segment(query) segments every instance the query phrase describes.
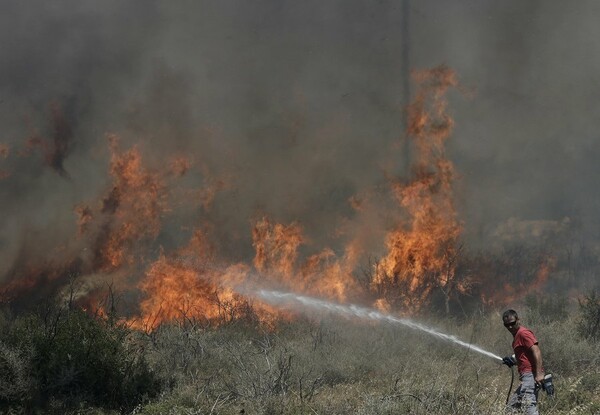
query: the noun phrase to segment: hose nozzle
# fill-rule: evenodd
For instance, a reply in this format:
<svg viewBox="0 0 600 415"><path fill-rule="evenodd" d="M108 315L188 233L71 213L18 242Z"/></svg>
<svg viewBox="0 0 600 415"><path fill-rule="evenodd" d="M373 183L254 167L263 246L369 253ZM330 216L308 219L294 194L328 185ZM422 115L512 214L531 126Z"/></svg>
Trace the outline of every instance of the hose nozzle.
<svg viewBox="0 0 600 415"><path fill-rule="evenodd" d="M511 355L513 356L507 356L503 358L502 359L502 363L506 365L510 368L516 365L517 363L515 356L516 355Z"/></svg>

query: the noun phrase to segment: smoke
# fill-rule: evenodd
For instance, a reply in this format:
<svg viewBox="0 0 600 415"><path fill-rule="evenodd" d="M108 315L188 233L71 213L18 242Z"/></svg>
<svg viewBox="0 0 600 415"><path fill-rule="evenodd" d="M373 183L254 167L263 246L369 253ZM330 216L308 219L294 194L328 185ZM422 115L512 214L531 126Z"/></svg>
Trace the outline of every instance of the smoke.
<svg viewBox="0 0 600 415"><path fill-rule="evenodd" d="M0 34L5 41L0 53L0 204L0 281L18 279L25 263L50 263L59 255L85 258L101 236L77 238L77 207L96 218L111 199L110 148L106 134L118 135L120 152L137 146L146 174L173 170L168 183L169 212L160 215L161 225L149 252L157 257L159 247L173 251L188 241L197 227L206 227L221 257L250 262L253 256L251 225L264 215L284 224L298 223L304 235L302 253L309 256L329 246L342 256L346 241L359 238L364 252L378 256L384 253L384 234L400 218L389 191L388 177L406 175L410 156L404 137L403 112L406 105L406 55L412 69L428 68L443 63L454 69L467 93L452 95L449 109L457 125L447 147L462 184L456 196L468 241L476 246L528 230L515 223L567 223L563 217L581 222L588 238L598 238L600 197L593 191L599 153L596 98L600 77L600 55L595 48L597 3L584 0L566 9L563 2L410 1L410 39L404 39L402 2L392 1L283 1L279 0L218 2L88 1L8 2L0 7ZM117 226L108 219L95 227Z"/></svg>

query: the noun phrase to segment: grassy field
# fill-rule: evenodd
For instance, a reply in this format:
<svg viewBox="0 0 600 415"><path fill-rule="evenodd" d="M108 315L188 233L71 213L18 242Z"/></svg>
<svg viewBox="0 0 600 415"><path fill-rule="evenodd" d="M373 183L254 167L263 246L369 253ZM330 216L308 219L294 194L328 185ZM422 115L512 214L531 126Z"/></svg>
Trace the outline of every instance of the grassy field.
<svg viewBox="0 0 600 415"><path fill-rule="evenodd" d="M152 361L165 377L175 377L177 385L157 402L141 406L136 413L150 414L229 413L294 414L501 414L511 380L510 369L485 356L406 328L325 318L319 321L294 322L274 333L244 330L234 326L207 333L166 326L157 335ZM574 337L575 322L572 316L561 320L545 321L532 313L524 319L538 334L548 370L554 374L557 392L553 400L541 393L540 409L545 413L600 413L600 350L599 345ZM439 320L426 323L502 356L510 353L511 335L501 326L499 313L493 312L486 315L475 316L467 321Z"/></svg>
<svg viewBox="0 0 600 415"><path fill-rule="evenodd" d="M511 380L511 370L487 356L402 326L344 319L331 315L300 317L269 331L249 322L239 321L216 327L205 327L190 321L163 326L150 333L134 331L64 309L55 319L14 318L5 313L1 319L2 337L0 352L0 392L2 413L159 414L502 414ZM581 306L551 308L551 302L532 302L521 310L523 324L534 330L540 341L547 372L553 372L557 392L554 400L540 392L540 411L544 414L600 414L600 342L577 333L583 317ZM501 324L500 309L457 319L447 317L419 318L420 322L501 356L510 354L511 336ZM41 344L48 347L43 358L56 363L39 366ZM59 321L48 331L48 321ZM102 382L114 385L106 391ZM39 340L33 333L39 328ZM40 378L47 380L41 387Z"/></svg>

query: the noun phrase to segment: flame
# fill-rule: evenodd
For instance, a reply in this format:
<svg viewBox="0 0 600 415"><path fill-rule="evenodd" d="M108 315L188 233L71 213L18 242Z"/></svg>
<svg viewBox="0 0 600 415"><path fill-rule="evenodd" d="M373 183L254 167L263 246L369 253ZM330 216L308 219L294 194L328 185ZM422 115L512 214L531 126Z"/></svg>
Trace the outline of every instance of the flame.
<svg viewBox="0 0 600 415"><path fill-rule="evenodd" d="M413 166L413 179L407 182L396 180L392 182L393 195L408 217L386 236L387 254L375 266L372 288L386 299L375 304L382 307L384 302L416 309L420 308L435 286L448 286L455 276L454 259L457 253L457 244L462 228L458 221L453 199L454 167L445 155L444 146L452 131L453 121L446 112L447 102L444 95L450 87L457 87L456 75L449 68L442 66L429 71L417 72L414 76L420 86L413 104L408 107L408 134L416 143L417 159Z"/></svg>
<svg viewBox="0 0 600 415"><path fill-rule="evenodd" d="M253 244L255 250L254 265L257 270L270 276L276 276L281 278L286 281L290 282L294 274L295 263L298 256L297 248L304 243L304 239L302 235L302 229L299 224L295 223L288 225L276 224L272 224L266 216L256 222L252 230Z"/></svg>
<svg viewBox="0 0 600 415"><path fill-rule="evenodd" d="M188 245L168 256L163 253L150 266L139 286L146 298L140 304L141 318L131 320L133 326L147 330L153 330L164 322L185 320L196 321L206 324L219 324L241 318L256 318L265 326L272 327L277 319L282 318L283 314L265 304L258 303L250 305L249 300L236 292L250 280L250 268L244 264L234 264L222 270L215 266L215 250L209 243L206 233L197 229Z"/></svg>
<svg viewBox="0 0 600 415"><path fill-rule="evenodd" d="M346 301L350 293L355 293L359 290L353 273L358 264L361 251L356 240L347 246L342 258L338 258L331 249L324 249L321 253L310 256L306 261L301 270L303 285L302 292L313 295L322 296L342 302Z"/></svg>
<svg viewBox="0 0 600 415"><path fill-rule="evenodd" d="M332 251L328 249L311 256L301 265L297 264L298 248L304 241L301 227L295 223L287 225L272 222L266 217L261 217L253 226L253 242L256 252L253 264L258 273L253 272L250 266L240 263L222 268L215 266L219 261L205 231L197 230L188 245L169 255L162 252L157 260L151 264L139 286L144 296L140 306L140 318L130 321L133 326L151 331L164 322L186 320L200 321L206 324L218 324L239 318L253 318L266 327L273 327L278 320L291 318L291 313L279 311L259 301L253 301L250 308L250 300L237 293L247 286L255 286L267 283L283 284L287 289L335 298L341 301L345 299L347 290L355 286L351 275L359 257L359 250L351 244L342 259L337 259Z"/></svg>
<svg viewBox="0 0 600 415"><path fill-rule="evenodd" d="M80 203L74 209L77 217L78 237L64 247L59 246L50 253L51 261L30 259L31 253L24 253L16 261L5 277L7 282L0 286L0 290L6 292L5 297L27 297L23 292L36 290L50 294L75 276L85 281L85 295L91 298L89 302L81 298L81 303L93 304L97 289L107 283L118 282L116 289L129 289L127 280L143 262L149 243L155 240L161 229L162 216L168 212L167 197L168 193L164 178L165 173L151 171L143 165L141 155L137 146L125 151L118 150L118 137L111 135L108 139L111 158L109 168L112 182L105 195L96 202Z"/></svg>
<svg viewBox="0 0 600 415"><path fill-rule="evenodd" d="M306 242L300 226L296 223L285 225L277 223L273 225L267 217L263 217L254 224L253 231L253 244L255 248L254 266L257 270L265 275L267 279L275 280L286 288L297 292L322 296L340 301L346 300L348 293L357 291L357 285L353 275L354 270L358 264L361 252L358 242L354 241L348 245L342 257L338 258L333 250L326 248L320 252L309 256L302 264L298 264L298 248Z"/></svg>
<svg viewBox="0 0 600 415"><path fill-rule="evenodd" d="M110 135L109 140L111 154L110 173L113 179L112 188L104 198L101 207L95 210L87 206L77 206L76 211L79 217L79 234L89 233L91 228L94 227L95 249L94 268L104 271L113 271L124 265L130 265L135 262L134 247L144 241L153 241L161 230L161 219L164 213L168 211L167 200L167 190L164 181L158 173L151 172L144 167L139 149L134 147L124 152L119 152L118 139L115 135Z"/></svg>
<svg viewBox="0 0 600 415"><path fill-rule="evenodd" d="M138 317L131 320L140 328L153 329L164 322L186 318L209 322L250 314L262 321L269 322L282 317L281 313L260 302L253 302L250 313L249 300L236 293L236 287L247 285L277 285L292 291L325 297L342 302L350 297L364 294L355 274L365 252L355 235L340 253L326 247L302 257L299 251L312 249L299 222L277 223L265 215L252 222L252 243L255 253L251 266L243 263L229 264L211 244L209 232L197 230L186 245L169 252L161 247L158 256L148 262L148 250L160 234L164 216L171 212L169 181L186 175L193 165L187 157L177 156L170 159L163 171L150 169L144 165L139 147L121 150L117 135L108 135L110 157L109 171L111 183L100 201L77 204L76 210L79 240L89 243L91 259L85 268L91 279L98 273L111 277L133 275L141 269L143 276L135 286L142 294ZM410 133L418 150L413 179L405 183L395 179L390 189L407 219L386 236L387 253L377 266L371 284L378 295L375 299L379 307L394 308L402 305L390 294L406 288L406 298L413 297L415 303L424 301L434 284L447 285L454 280L453 258L460 230L452 200L453 165L444 155L444 145L452 128L452 121L445 113L445 90L457 84L453 73L446 67L414 74L422 85L414 104L409 107ZM205 170L203 187L196 195L205 212L209 211L217 192L230 186L228 179L214 179ZM356 212L363 213L372 207L369 197L372 193L368 191L349 200ZM31 147L44 146L46 142L36 134L30 141ZM55 137L68 137L67 130L56 127ZM65 154L69 147L64 145L58 153ZM87 291L92 296L93 287Z"/></svg>
<svg viewBox="0 0 600 415"><path fill-rule="evenodd" d="M202 277L196 269L186 267L175 259L168 258L163 254L152 264L140 286L141 290L150 295L140 303L143 327L154 328L163 321L176 320L183 318L196 318L200 316L208 320L215 317L217 307L212 307L219 299L218 294L213 286Z"/></svg>
<svg viewBox="0 0 600 415"><path fill-rule="evenodd" d="M163 321L178 320L184 318L202 318L208 320L216 317L216 304L219 299L217 289L210 281L214 279L213 270L208 267L213 251L203 233L197 229L187 246L168 256L161 252L158 259L151 264L139 286L146 297L140 304L141 318L138 324L145 329L154 329Z"/></svg>
<svg viewBox="0 0 600 415"><path fill-rule="evenodd" d="M217 224L208 224L217 193L234 187L233 175L211 175L207 168L183 155L167 156L165 165L152 170L143 159L139 146L121 150L117 135L108 135L109 161L109 184L97 200L79 202L74 208L77 224L77 253L64 254L64 261L45 265L16 267L11 272L12 281L0 287L1 291L14 294L27 290L34 290L48 282L64 285L70 273L84 274L85 288L76 300L100 315L111 315L106 306L95 306L100 293L98 281L118 280L124 284L114 288L134 291L140 298L130 322L134 327L150 331L169 321L189 321L201 324L219 324L237 319L250 319L272 328L278 320L293 317L251 298L249 287L273 287L342 302L365 297L380 310L417 312L426 304L434 290L441 289L447 300L457 293L468 293L478 281L485 280L483 272L465 276L457 273L462 225L458 218L453 196L456 172L444 149L453 129L454 122L447 112L446 93L459 85L455 73L444 65L430 70L413 73L418 86L414 101L408 108L407 132L413 143L415 159L408 179L392 178L386 191L391 193L396 222L381 239L382 229L364 230L373 223L367 220L362 227L349 224L353 217L372 217L381 188L360 190L348 200L353 215L341 219L345 227L331 232L340 244L334 248L313 245L299 222L279 223L265 214L252 221L249 230L255 254L244 260L223 258L211 237L211 231L219 232ZM52 107L53 139L48 141L35 131L28 142L29 152L41 147L49 166L64 175L63 161L70 149L72 131L58 107ZM173 247L159 246L165 217L184 204L198 211L199 222L181 227L187 232L194 230L187 243ZM534 281L526 286L509 284L501 290L505 298L542 287L556 265L556 260L549 258L540 262ZM375 239L384 246L382 257L365 271L360 264L369 253L362 242ZM188 183L195 173L202 178L202 187L177 192L176 181L182 178ZM9 147L0 144L0 158L8 158ZM482 290L483 301L498 300ZM366 283L357 276L361 271L369 276ZM507 273L497 280L510 281Z"/></svg>

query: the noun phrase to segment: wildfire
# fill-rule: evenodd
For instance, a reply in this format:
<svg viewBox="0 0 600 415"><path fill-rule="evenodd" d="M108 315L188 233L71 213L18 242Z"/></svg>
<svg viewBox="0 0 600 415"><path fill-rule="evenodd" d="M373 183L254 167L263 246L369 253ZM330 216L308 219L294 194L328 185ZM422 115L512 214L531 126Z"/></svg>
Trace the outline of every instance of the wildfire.
<svg viewBox="0 0 600 415"><path fill-rule="evenodd" d="M255 248L254 266L260 272L265 274L267 278L276 281L287 289L297 292L323 296L341 301L346 299L348 292L353 292L357 287L353 272L358 263L360 249L356 243L350 243L341 259L337 257L333 250L326 248L316 254L311 255L301 264L297 264L298 249L305 241L300 226L295 223L289 225L273 224L264 216L253 226L253 244Z"/></svg>
<svg viewBox="0 0 600 415"><path fill-rule="evenodd" d="M223 257L211 233L220 231L215 223L209 223L216 196L235 187L235 175L225 173L215 177L187 156L167 156L165 165L154 169L145 164L139 146L122 150L117 135L109 135L109 182L98 199L80 203L74 208L78 228L76 242L83 248L46 270L18 267L11 271L12 281L0 288L4 292L17 292L17 286L33 290L46 281L64 285L70 275L77 274L86 279L84 297L92 298L100 285L96 281L120 281L117 289L133 291L141 298L129 323L140 329L151 330L166 322L183 320L203 324L217 324L238 319L250 319L272 327L276 320L291 317L251 297L251 288L271 287L343 302L359 297L386 311L416 312L426 304L434 290L441 290L447 303L457 294L467 292L472 286L470 280L457 272L462 225L458 219L453 197L456 174L452 163L446 156L445 147L455 124L447 112L446 92L459 86L454 71L442 66L413 74L418 87L414 101L408 108L408 134L416 151L409 179L392 178L389 188L399 219L381 241L381 228L376 232L366 231L369 221L357 232L352 225L333 235L340 244L333 248L314 245L299 222L279 223L265 215L252 220L249 231L255 256L238 260ZM29 142L30 149L42 148L49 166L64 175L63 159L69 151L73 133L59 107L53 107L53 139L46 140L36 133ZM164 220L183 204L197 212L196 222L182 226L182 232L193 232L186 244L163 244ZM348 200L354 215L372 216L376 190L361 189ZM380 258L364 269L365 256L373 253L363 245L364 235L376 236L385 247ZM201 178L202 186L193 190L177 189L177 181L187 174ZM554 261L541 262L534 287L542 285L554 267ZM0 145L0 159L9 156L8 146ZM109 315L100 307L98 315ZM20 272L26 276L17 281Z"/></svg>
<svg viewBox="0 0 600 415"><path fill-rule="evenodd" d="M243 285L252 283L250 268L243 264L232 265L222 269L216 266L215 250L210 244L204 231L196 230L188 245L169 255L161 253L157 261L151 264L139 286L146 298L140 303L141 318L131 320L132 325L150 331L164 322L185 320L197 322L201 324L217 324L238 319L257 319L267 326L272 326L274 321L284 315L266 304L256 303L250 304L249 300L238 293Z"/></svg>
<svg viewBox="0 0 600 415"><path fill-rule="evenodd" d="M272 225L268 218L264 217L257 221L253 228L253 243L256 253L254 259L254 265L259 272L263 272L270 276L277 276L284 280L289 281L293 277L295 264L298 255L297 249L304 241L301 228L298 224L294 223L287 226L280 224L276 224Z"/></svg>
<svg viewBox="0 0 600 415"><path fill-rule="evenodd" d="M358 244L355 241L346 247L344 254L341 258L337 258L335 254L330 249L326 249L320 253L309 257L302 268L302 278L305 282L305 289L301 291L314 295L324 296L341 302L345 301L350 293L356 293L358 289L354 273L359 262L361 250Z"/></svg>
<svg viewBox="0 0 600 415"><path fill-rule="evenodd" d="M168 211L167 200L168 191L163 180L159 174L148 171L143 165L139 150L135 147L121 153L118 148L118 138L112 134L109 138L111 154L110 173L113 179L112 187L99 206L95 208L81 204L76 209L79 219L79 234L84 235L91 233L94 245L94 268L103 271L113 271L124 265L131 265L135 262L134 253L135 247L145 241L153 241L161 230L161 219L164 213Z"/></svg>
<svg viewBox="0 0 600 415"><path fill-rule="evenodd" d="M200 271L193 267L189 267L178 261L176 257L167 257L163 254L149 267L145 278L140 284L141 291L146 294L146 298L140 303L141 321L143 327L152 329L164 321L177 320L184 318L211 320L218 316L219 308L215 306L223 299L223 293L219 293L213 285L208 282L207 278L213 278L208 270ZM231 297L231 293L224 293L226 297Z"/></svg>
<svg viewBox="0 0 600 415"><path fill-rule="evenodd" d="M396 180L392 182L393 192L399 204L406 213L406 219L395 229L388 234L386 240L388 252L375 266L372 288L382 296L375 304L382 308L388 308L390 303L416 309L420 308L434 287L449 288L455 278L455 260L457 252L457 242L461 232L461 225L458 221L453 201L454 167L445 155L444 146L452 131L453 121L446 112L447 102L444 95L450 87L457 87L455 73L446 67L440 67L433 70L415 73L415 78L420 84L414 103L408 108L408 135L414 140L417 154L413 169L413 179L407 182Z"/></svg>

